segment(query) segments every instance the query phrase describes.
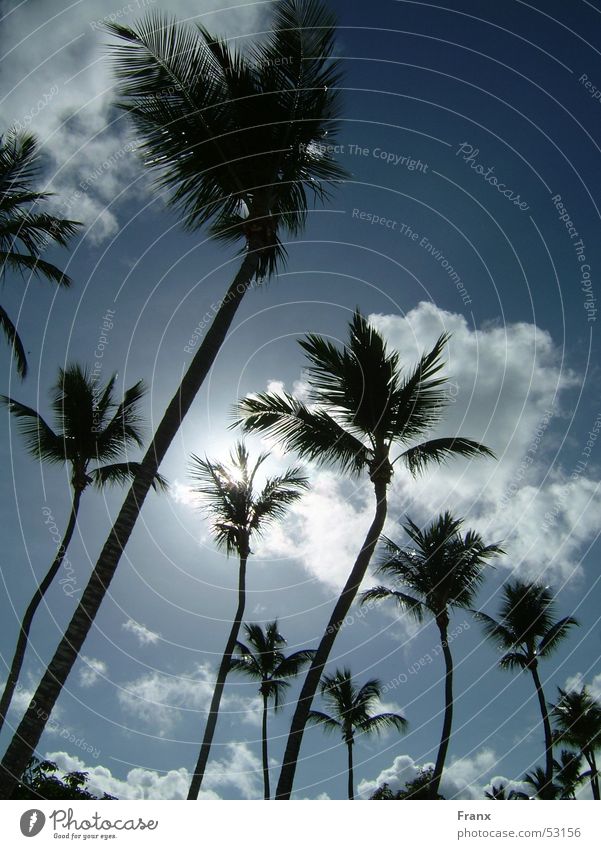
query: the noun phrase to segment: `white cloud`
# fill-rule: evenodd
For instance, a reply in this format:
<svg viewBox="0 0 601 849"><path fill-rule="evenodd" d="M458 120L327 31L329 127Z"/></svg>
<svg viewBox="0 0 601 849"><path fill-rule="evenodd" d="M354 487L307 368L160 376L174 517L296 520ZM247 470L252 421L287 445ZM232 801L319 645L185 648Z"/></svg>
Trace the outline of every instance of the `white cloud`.
<svg viewBox="0 0 601 849"><path fill-rule="evenodd" d="M59 0L45 0L44 4L22 3L3 18L0 42L4 98L0 101L0 128L16 125L38 133L51 162L50 189L58 194L54 203L61 214L84 222L91 242L97 244L115 235L120 227L115 206L107 207L125 187L129 197L137 191L142 171L131 148L132 137L124 117L113 110L113 83L106 47L108 37L100 21L110 15L121 23L131 23L159 5L151 1L108 6L101 0L84 0L67 6ZM170 0L168 11L181 20L202 20L210 29L229 35L253 32L265 10L262 4L235 0Z"/></svg>
<svg viewBox="0 0 601 849"><path fill-rule="evenodd" d="M601 673L595 676L590 682L586 683L582 673L578 672L567 678L563 689L569 692L572 691L580 691L585 684L590 695L596 700L601 701Z"/></svg>
<svg viewBox="0 0 601 849"><path fill-rule="evenodd" d="M91 687L99 681L101 677L106 677L108 670L106 663L99 659L89 658L82 654L81 661L78 667L79 680L82 687L87 688Z"/></svg>
<svg viewBox="0 0 601 849"><path fill-rule="evenodd" d="M422 303L405 315L374 315L369 318L410 367L444 330L453 334L446 350L445 374L452 380L444 422L426 438L460 435L481 441L494 451L499 460L454 458L442 467L432 467L417 481L398 463L390 490L388 535L399 536L392 524L407 514L421 524L447 508L462 516L489 541L501 540L508 556L499 562L535 577L544 570L546 580L563 580L579 573L579 559L582 548L596 536L599 488L591 463L572 471L559 464L556 454L569 421L564 412L565 394L579 383L576 376L563 365L561 352L548 333L532 324L486 325L477 330L469 326L464 316L444 311L430 303ZM311 574L330 586L340 587L359 549L373 515L373 493L367 480L353 491L347 480L333 472L319 471L312 475L313 489L291 510L290 519L267 536L263 551L270 556L296 556Z"/></svg>
<svg viewBox="0 0 601 849"><path fill-rule="evenodd" d="M214 673L210 666L200 664L188 675L170 675L157 671L152 671L124 685L119 689L118 700L123 710L129 715L142 722L160 737L164 736L187 714L207 714L214 687ZM230 692L222 696L220 711L222 719L229 717L256 726L260 723L260 700L258 696L246 697Z"/></svg>
<svg viewBox="0 0 601 849"><path fill-rule="evenodd" d="M497 764L497 757L491 749L483 749L471 758L457 758L451 761L443 773L440 788L441 795L448 799L483 799L485 791L490 789L491 785L503 783L510 789L522 789L523 783L492 774ZM391 765L380 772L374 780L364 779L358 785L359 796L367 800L382 784L387 783L392 791L396 792L404 787L406 783L415 779L421 770L433 767L433 763L418 763L407 754L396 757Z"/></svg>
<svg viewBox="0 0 601 849"><path fill-rule="evenodd" d="M140 767L134 767L128 771L125 779L116 778L106 766L97 764L90 766L78 757L63 751L46 753L46 758L57 763L61 774L72 771L87 772L89 776L89 790L97 796L105 792L120 799L186 799L191 776L185 767L163 773ZM225 748L225 755L220 759L211 759L208 765L199 799L203 800L220 798L217 790L232 788L248 799L260 796L261 762L245 743L230 743Z"/></svg>
<svg viewBox="0 0 601 849"><path fill-rule="evenodd" d="M156 644L160 638L159 634L149 629L142 624L137 622L130 618L122 625L122 629L134 635L138 640L141 645Z"/></svg>

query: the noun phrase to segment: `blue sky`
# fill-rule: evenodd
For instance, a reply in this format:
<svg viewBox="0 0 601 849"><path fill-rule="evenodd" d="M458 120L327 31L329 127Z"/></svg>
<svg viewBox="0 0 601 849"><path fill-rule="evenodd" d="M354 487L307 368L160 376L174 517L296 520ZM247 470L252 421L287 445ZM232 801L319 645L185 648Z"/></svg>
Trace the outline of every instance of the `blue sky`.
<svg viewBox="0 0 601 849"><path fill-rule="evenodd" d="M346 88L338 157L353 175L324 208L311 213L305 233L291 245L285 273L247 297L212 372L161 469L172 483L171 495L150 495L103 607L39 747L67 768L84 764L96 785L118 796L182 797L197 754L211 683L235 606L236 564L216 552L189 490L188 457L192 453L223 457L232 445L231 406L241 395L270 386L303 392L303 356L296 340L309 331L342 339L354 307L368 315L410 365L444 328L453 332L447 358L454 393L442 431L484 440L500 460L457 461L414 482L400 469L393 482L387 534L402 541L399 522L406 513L421 523L448 507L508 551L481 591L479 605L494 614L500 587L511 571L543 579L557 590L561 613L574 613L582 623L543 671L548 699L554 700L557 686L585 681L601 693L598 565L600 388L596 302L601 254L598 241L601 90L601 8L595 3L446 0L444 4L413 2L331 3L339 18L338 54L343 58ZM0 126L29 125L42 136L55 207L87 225L72 251L53 254L76 281L71 292L55 292L47 283L6 281L2 302L19 321L32 372L20 385L3 347L4 391L46 413L47 393L59 367L70 361L93 362L107 310L114 311L103 354L103 377L117 371L120 390L143 378L150 387L144 411L156 423L191 357L185 349L194 329L222 295L237 266L236 253L183 230L138 164L128 126L112 106L111 78L97 21L108 14L134 21L140 12L92 1L1 3L0 51L5 95L0 102ZM308 468L314 489L258 547L249 572L248 621L278 619L291 649L315 645L370 520L373 498L366 480L345 480L333 470ZM339 636L329 667L348 663L359 680L376 675L386 686L385 703L407 714L410 732L357 743L356 776L363 796L385 779L395 787L435 757L442 719L442 671L433 624L417 628L384 607L350 623ZM457 614L451 624L457 666L455 728L442 792L476 798L493 777L517 780L543 757L542 730L531 680L494 669L495 654L469 615ZM12 650L17 619L54 552L42 509L50 509L59 529L67 522L68 473L35 465L2 415L2 580L0 623L3 658ZM226 798L260 797L260 728L253 684L229 681L205 793ZM306 733L296 781L297 797L345 797L343 746L313 728ZM114 490L102 496L87 492L71 553L73 593L83 588L123 494ZM10 719L15 722L72 613L74 600L57 585L35 625L21 691ZM266 30L270 5L175 0L168 9L236 38ZM271 721L273 762L280 758L291 713L290 704ZM293 461L273 452L273 469Z"/></svg>

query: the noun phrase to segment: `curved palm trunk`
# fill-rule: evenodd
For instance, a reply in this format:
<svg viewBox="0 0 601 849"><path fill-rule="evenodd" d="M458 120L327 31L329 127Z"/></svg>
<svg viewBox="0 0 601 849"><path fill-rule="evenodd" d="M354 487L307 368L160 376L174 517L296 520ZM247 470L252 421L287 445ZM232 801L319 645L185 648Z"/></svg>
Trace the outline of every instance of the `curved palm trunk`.
<svg viewBox="0 0 601 849"><path fill-rule="evenodd" d="M354 786L353 763L353 741L347 741L348 757L348 796L349 800L354 800Z"/></svg>
<svg viewBox="0 0 601 849"><path fill-rule="evenodd" d="M187 799L196 800L202 784L216 726L220 704L227 675L230 669L232 657L238 637L244 614L246 590L245 586L247 557L243 555L240 560L238 599L238 606L222 658L217 676L199 756L189 789Z"/></svg>
<svg viewBox="0 0 601 849"><path fill-rule="evenodd" d="M67 527L55 557L47 573L36 589L21 621L19 634L14 654L8 675L6 684L0 700L0 731L3 726L7 714L16 688L25 657L31 625L36 612L43 598L60 569L75 529L82 491L80 488L75 488L73 495L71 511Z"/></svg>
<svg viewBox="0 0 601 849"><path fill-rule="evenodd" d="M550 788L553 780L553 741L551 728L544 693L538 672L536 661L530 668L536 689L540 707L543 722L545 741L545 787L542 789L544 794L547 787ZM544 798L547 798L545 793Z"/></svg>
<svg viewBox="0 0 601 849"><path fill-rule="evenodd" d="M439 794L439 788L448 750L451 735L453 714L453 661L448 642L448 616L445 612L443 616L437 618L437 624L439 628L441 643L445 664L445 708L442 733L430 787L431 799L437 799Z"/></svg>
<svg viewBox="0 0 601 849"><path fill-rule="evenodd" d="M240 268L222 302L215 318L175 394L170 402L129 490L74 614L19 726L8 747L0 767L0 798L8 798L39 741L51 712L82 647L115 572L156 473L180 426L214 362L244 295L251 284L258 266L260 244L250 241L247 252Z"/></svg>
<svg viewBox="0 0 601 849"><path fill-rule="evenodd" d="M313 699L317 690L323 669L327 661L337 635L354 600L360 585L364 577L385 522L387 510L387 501L386 497L388 480L376 478L374 485L376 497L376 508L375 515L362 547L340 596L336 604L304 681L292 721L289 733L282 767L276 792L276 799L288 800L291 795L296 767L305 727Z"/></svg>
<svg viewBox="0 0 601 849"><path fill-rule="evenodd" d="M599 784L599 779L594 751L591 748L584 751L585 757L589 765L590 769L589 779L594 800L601 800Z"/></svg>
<svg viewBox="0 0 601 849"><path fill-rule="evenodd" d="M264 800L270 800L270 780L269 775L268 752L267 724L268 716L268 696L263 693L263 706L262 729L262 757L263 767L264 789Z"/></svg>

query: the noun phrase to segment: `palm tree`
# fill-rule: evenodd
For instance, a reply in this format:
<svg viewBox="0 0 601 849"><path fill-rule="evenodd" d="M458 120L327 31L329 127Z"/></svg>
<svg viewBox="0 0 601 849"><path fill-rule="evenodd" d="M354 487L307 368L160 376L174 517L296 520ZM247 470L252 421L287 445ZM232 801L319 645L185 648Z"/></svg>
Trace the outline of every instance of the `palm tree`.
<svg viewBox="0 0 601 849"><path fill-rule="evenodd" d="M560 799L575 799L575 794L577 789L584 779L581 770L582 755L566 749L561 749L559 760L554 759L555 775Z"/></svg>
<svg viewBox="0 0 601 849"><path fill-rule="evenodd" d="M420 623L426 612L433 617L438 628L445 665L445 708L441 739L432 776L431 798L437 798L451 735L453 711L453 661L448 639L449 611L456 608L470 608L483 578L483 568L488 561L503 552L497 544L485 545L479 533L469 530L462 536L460 532L464 520L454 518L448 511L435 520L423 531L408 518L403 528L412 543L409 547L401 547L387 538L383 538L383 553L375 573L394 579L395 589L378 586L362 594L362 603L373 600L392 599ZM411 594L404 592L407 587Z"/></svg>
<svg viewBox="0 0 601 849"><path fill-rule="evenodd" d="M322 139L335 140L339 107L339 63L332 58L335 31L334 18L317 0L279 0L274 6L272 26L246 58L202 28L181 25L157 13L151 13L134 29L115 24L108 29L124 43L113 48L122 104L139 131L146 165L160 172L160 186L167 190L190 230L211 222L211 236L242 243L242 262L158 427L106 541L81 600L34 695L36 705L28 709L0 765L0 799L6 795L36 747L52 709L84 643L140 513L152 480L215 360L245 293L255 280L275 272L285 253L279 234L294 236L304 228L311 197L326 201L330 187L346 177L346 171L334 161Z"/></svg>
<svg viewBox="0 0 601 849"><path fill-rule="evenodd" d="M141 419L137 408L145 392L144 383L140 381L126 391L121 402L117 403L114 396L115 375L102 388L81 365L75 364L59 370L58 378L51 391L51 406L56 424L54 430L37 411L6 396L0 396L0 401L8 406L10 413L15 417L29 453L39 461L54 465L68 465L71 473L72 503L67 527L59 547L48 571L36 589L21 621L19 634L7 680L0 702L0 730L5 720L24 660L32 621L39 606L60 569L75 530L82 494L90 484L100 491L108 485L125 483L135 475L139 463L118 461L131 445L142 446ZM166 481L157 474L153 483L154 488L166 488Z"/></svg>
<svg viewBox="0 0 601 849"><path fill-rule="evenodd" d="M270 799L270 791L267 724L269 701L273 700L275 712L280 706L280 701L285 691L290 685L289 679L297 676L303 667L310 662L314 654L314 650L300 650L288 656L282 652L287 642L278 630L277 620L267 624L265 630L258 624L244 625L248 645L241 642L236 642L236 650L239 656L232 658L230 669L260 683L259 690L263 702L262 725L262 750L264 789L264 799Z"/></svg>
<svg viewBox="0 0 601 849"><path fill-rule="evenodd" d="M553 781L549 781L545 767L537 766L532 771L525 774L522 780L533 788L535 794L531 796L521 791L513 791L515 799L524 800L528 800L533 798L543 800L557 800L560 796L561 788Z"/></svg>
<svg viewBox="0 0 601 849"><path fill-rule="evenodd" d="M548 587L515 579L506 583L503 588L499 622L481 611L475 613L477 619L482 623L486 636L504 652L498 665L504 670L530 670L536 690L543 723L545 742L545 772L550 794L553 790L553 743L551 727L543 689L538 672L539 659L544 659L552 653L566 636L571 626L579 624L574 618L569 616L556 621L554 595Z"/></svg>
<svg viewBox="0 0 601 849"><path fill-rule="evenodd" d="M206 510L212 518L212 529L215 542L227 555L235 554L239 559L238 605L219 668L198 760L189 788L188 799L196 799L200 791L216 725L220 703L227 675L232 666L232 660L244 614L246 595L246 569L253 539L261 535L267 526L282 518L290 505L300 498L309 483L298 467L290 468L282 475L267 478L262 489L255 493L254 485L256 474L269 455L263 452L252 467L249 463L249 454L243 443L239 441L232 452L230 465L203 460L196 456L192 456L192 473L196 482L195 491L203 497Z"/></svg>
<svg viewBox="0 0 601 849"><path fill-rule="evenodd" d="M601 705L584 686L580 691L566 691L558 687L559 697L558 703L550 705L552 717L554 721L554 738L556 742L563 742L575 748L581 756L585 758L589 767L589 776L593 798L600 800L599 779L595 755L595 751L601 748Z"/></svg>
<svg viewBox="0 0 601 849"><path fill-rule="evenodd" d="M367 471L374 487L376 506L374 518L344 587L337 601L305 680L295 711L286 747L276 798L286 799L290 797L304 729L321 676L337 635L348 613L363 579L385 522L387 510L387 492L395 463L402 461L413 474L418 474L433 463L439 464L451 456L494 455L481 444L462 437L430 439L420 443L416 441L439 422L447 399L446 378L440 376L443 349L449 337L442 334L430 352L423 355L413 370L402 376L398 353L388 351L384 339L357 310L350 324L349 342L341 350L320 336L310 335L300 342L310 361L306 374L312 407L285 393L266 393L244 399L239 405L240 423L247 432L260 432L275 438L288 450L294 450L302 457L322 463L336 464L343 472L355 475ZM402 449L394 460L390 457L395 443Z"/></svg>
<svg viewBox="0 0 601 849"><path fill-rule="evenodd" d="M75 235L80 222L64 219L37 210L52 193L36 191L34 186L40 177L40 164L38 143L34 135L13 130L0 137L0 279L4 279L7 271L17 271L24 275L28 272L65 287L71 286L71 279L55 266L41 258L42 252L50 243L66 247L70 238ZM27 362L24 347L15 326L4 309L0 305L0 327L11 346L18 373L22 379L27 375Z"/></svg>
<svg viewBox="0 0 601 849"><path fill-rule="evenodd" d="M348 800L354 800L353 753L353 747L356 733L365 734L378 733L389 728L396 728L400 733L406 729L407 721L403 716L390 712L373 714L379 703L382 691L382 684L376 679L371 679L359 688L355 685L349 667L337 671L332 675L324 675L321 682L321 695L331 714L313 710L309 712L308 723L321 725L326 732L336 731L340 733L348 752Z"/></svg>

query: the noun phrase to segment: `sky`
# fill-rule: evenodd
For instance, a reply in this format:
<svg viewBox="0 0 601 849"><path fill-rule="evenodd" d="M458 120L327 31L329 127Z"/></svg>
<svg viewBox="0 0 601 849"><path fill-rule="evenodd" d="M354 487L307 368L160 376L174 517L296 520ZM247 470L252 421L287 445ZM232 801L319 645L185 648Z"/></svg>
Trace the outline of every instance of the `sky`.
<svg viewBox="0 0 601 849"><path fill-rule="evenodd" d="M354 308L366 314L409 368L443 330L451 333L445 370L450 380L449 404L439 434L478 438L494 451L498 460L456 460L415 480L396 466L385 534L402 543L405 515L422 525L447 508L504 550L478 596L478 607L495 615L503 582L516 574L553 586L561 615L574 614L581 624L540 671L549 702L559 687L588 686L601 697L598 562L601 403L598 338L601 75L601 6L597 0L506 0L493 4L478 0L375 0L367 5L330 1L339 23L336 49L344 70L339 159L352 175L325 206L311 211L305 231L288 246L289 260L281 275L247 295L211 373L160 470L172 483L169 495L150 494L102 608L38 748L65 769L86 769L93 788L124 798L184 798L200 742L215 673L235 606L236 562L217 552L190 485L189 456L226 457L238 434L228 429L237 398L268 388L305 392L303 355L297 341L311 331L341 343ZM3 391L48 415L48 393L59 368L70 362L91 363L101 341L103 380L116 372L119 393L142 378L149 387L144 406L148 439L191 358L188 340L228 286L238 264L235 250L211 243L205 231L186 233L140 164L127 120L116 110L102 18L131 22L161 4L135 0L122 6L96 0L0 2L0 127L25 126L40 135L52 208L85 224L72 249L50 254L75 279L71 291L56 291L49 283L8 278L3 285L3 305L17 321L31 363L27 381L20 383L2 344ZM266 623L277 617L290 651L315 646L371 520L374 494L367 480L306 464L313 488L256 547L249 570L247 621ZM384 605L353 615L337 639L327 669L348 664L359 682L377 676L384 686L383 705L408 717L409 731L356 742L357 793L365 799L385 780L396 790L435 758L442 723L443 673L433 622L417 626ZM477 798L499 778L516 783L544 758L542 727L531 679L497 669L497 656L470 613L451 616L456 694L454 733L441 789L446 797ZM7 413L2 413L1 665L11 657L19 617L55 553L51 519L61 531L68 518L69 478L66 469L42 467L27 455ZM68 621L124 495L119 489L100 494L86 491L67 569L36 620L22 681L9 718L14 728ZM261 797L259 701L253 683L228 680L202 798L248 799ZM345 753L339 741L311 728L305 734L295 785L295 798L345 798ZM169 0L168 11L244 43L268 30L271 2ZM280 712L270 718L274 782L299 683ZM281 470L296 460L271 446L270 470ZM253 453L266 444L250 439Z"/></svg>

